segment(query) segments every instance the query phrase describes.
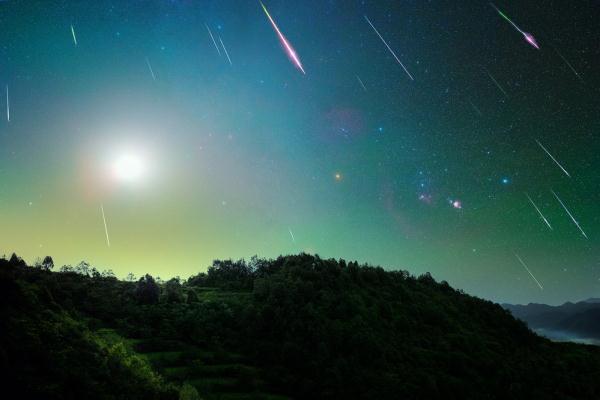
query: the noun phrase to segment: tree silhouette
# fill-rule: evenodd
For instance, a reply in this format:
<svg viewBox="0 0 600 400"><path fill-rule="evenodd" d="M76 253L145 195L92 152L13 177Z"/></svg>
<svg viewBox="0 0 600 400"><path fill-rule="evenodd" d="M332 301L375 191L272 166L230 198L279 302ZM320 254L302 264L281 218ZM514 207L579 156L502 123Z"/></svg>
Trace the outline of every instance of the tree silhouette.
<svg viewBox="0 0 600 400"><path fill-rule="evenodd" d="M25 267L26 265L25 261L23 260L14 253L13 253L10 258L8 263L14 266L20 266Z"/></svg>
<svg viewBox="0 0 600 400"><path fill-rule="evenodd" d="M164 284L165 290L165 298L168 303L181 302L183 301L183 291L182 286L180 282L180 278L176 277L169 280Z"/></svg>
<svg viewBox="0 0 600 400"><path fill-rule="evenodd" d="M51 256L46 256L41 263L41 266L43 270L49 271L53 269L54 267L54 262Z"/></svg>
<svg viewBox="0 0 600 400"><path fill-rule="evenodd" d="M157 304L159 300L160 288L159 286L152 276L147 274L138 280L136 287L135 294L137 299L139 303L144 304Z"/></svg>

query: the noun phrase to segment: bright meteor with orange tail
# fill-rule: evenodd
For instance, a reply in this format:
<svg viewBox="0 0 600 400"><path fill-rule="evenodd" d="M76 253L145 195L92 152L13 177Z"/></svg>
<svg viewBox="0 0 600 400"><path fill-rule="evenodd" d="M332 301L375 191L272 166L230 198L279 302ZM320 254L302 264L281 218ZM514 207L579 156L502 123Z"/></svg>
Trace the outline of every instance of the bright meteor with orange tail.
<svg viewBox="0 0 600 400"><path fill-rule="evenodd" d="M283 34L282 34L277 25L269 13L262 1L260 3L265 13L277 34L285 51L289 58L296 67L304 74L306 73L298 56L294 49Z"/></svg>

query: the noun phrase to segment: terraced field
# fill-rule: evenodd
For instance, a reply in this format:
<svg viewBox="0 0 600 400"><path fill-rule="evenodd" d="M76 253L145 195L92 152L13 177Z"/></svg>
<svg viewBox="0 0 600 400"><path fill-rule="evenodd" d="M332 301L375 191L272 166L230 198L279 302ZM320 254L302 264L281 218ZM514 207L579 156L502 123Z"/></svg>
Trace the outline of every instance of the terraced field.
<svg viewBox="0 0 600 400"><path fill-rule="evenodd" d="M210 400L287 400L289 397L269 393L264 381L260 377L260 371L256 368L245 363L242 357L238 354L223 352L216 352L175 341L165 340L140 340L124 338L112 329L101 329L96 332L106 343L111 344L122 342L130 350L142 356L150 362L156 372L163 376L165 380L181 385L187 383L194 386L203 399Z"/></svg>

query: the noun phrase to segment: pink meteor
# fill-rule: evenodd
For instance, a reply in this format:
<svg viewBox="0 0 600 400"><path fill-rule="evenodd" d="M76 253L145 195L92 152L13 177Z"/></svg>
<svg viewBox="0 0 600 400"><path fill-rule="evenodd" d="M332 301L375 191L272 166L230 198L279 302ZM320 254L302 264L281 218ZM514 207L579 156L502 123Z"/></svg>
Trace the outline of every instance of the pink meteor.
<svg viewBox="0 0 600 400"><path fill-rule="evenodd" d="M509 18L492 3L489 4L499 13L499 15L502 17L514 27L518 32L522 34L527 42L535 48L539 50L540 48L535 38L532 34L529 33L524 31Z"/></svg>
<svg viewBox="0 0 600 400"><path fill-rule="evenodd" d="M284 49L290 60L303 74L306 74L301 62L296 52L289 42L281 32L277 25L269 13L264 4L260 0L260 3L263 9L279 38Z"/></svg>
<svg viewBox="0 0 600 400"><path fill-rule="evenodd" d="M539 50L539 46L535 38L530 33L524 32L523 33L523 34L527 42L531 44L534 47Z"/></svg>

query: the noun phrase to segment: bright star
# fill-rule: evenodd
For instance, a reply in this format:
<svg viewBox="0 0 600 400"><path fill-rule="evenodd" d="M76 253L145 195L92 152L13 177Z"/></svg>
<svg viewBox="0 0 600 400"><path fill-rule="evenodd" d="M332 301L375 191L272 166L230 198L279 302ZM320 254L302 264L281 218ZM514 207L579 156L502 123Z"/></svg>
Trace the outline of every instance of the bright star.
<svg viewBox="0 0 600 400"><path fill-rule="evenodd" d="M451 204L453 208L458 209L462 209L462 202L459 200L450 200L450 204Z"/></svg>

